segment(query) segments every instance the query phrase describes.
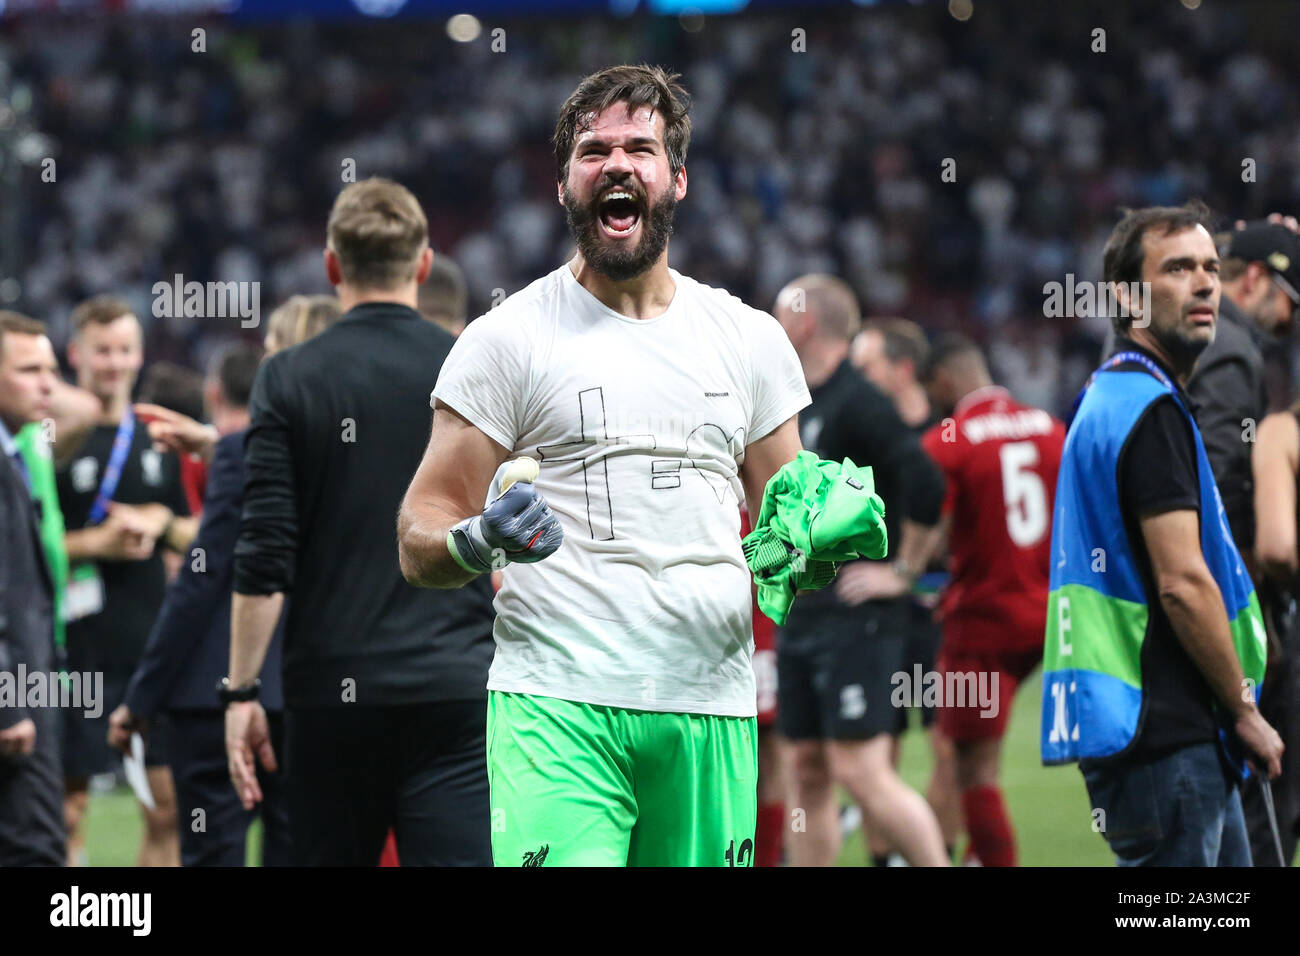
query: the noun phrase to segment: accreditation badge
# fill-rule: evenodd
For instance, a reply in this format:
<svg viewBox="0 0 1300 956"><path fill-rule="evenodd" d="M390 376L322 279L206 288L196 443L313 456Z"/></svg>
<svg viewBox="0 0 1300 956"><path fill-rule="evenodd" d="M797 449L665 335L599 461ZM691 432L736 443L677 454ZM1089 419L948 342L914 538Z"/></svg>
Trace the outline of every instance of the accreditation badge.
<svg viewBox="0 0 1300 956"><path fill-rule="evenodd" d="M97 564L92 562L74 564L70 569L63 605L65 621L71 622L100 613L104 608L104 587L102 578Z"/></svg>

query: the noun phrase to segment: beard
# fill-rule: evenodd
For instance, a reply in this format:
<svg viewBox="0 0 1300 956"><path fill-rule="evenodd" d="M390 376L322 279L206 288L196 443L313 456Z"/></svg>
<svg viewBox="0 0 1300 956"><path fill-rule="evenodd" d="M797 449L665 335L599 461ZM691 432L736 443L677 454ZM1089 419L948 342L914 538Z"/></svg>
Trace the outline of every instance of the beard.
<svg viewBox="0 0 1300 956"><path fill-rule="evenodd" d="M641 237L632 249L623 249L602 235L599 219L599 199L582 204L566 185L564 192L564 204L567 225L585 262L602 275L614 281L623 281L635 278L647 271L662 256L672 232L677 201L672 189L640 216ZM603 190L598 190L595 195L599 196Z"/></svg>
<svg viewBox="0 0 1300 956"><path fill-rule="evenodd" d="M1151 329L1152 334L1163 349L1177 364L1191 367L1203 351L1213 343L1217 334L1217 320L1207 337L1200 329L1178 322L1167 324L1153 323Z"/></svg>

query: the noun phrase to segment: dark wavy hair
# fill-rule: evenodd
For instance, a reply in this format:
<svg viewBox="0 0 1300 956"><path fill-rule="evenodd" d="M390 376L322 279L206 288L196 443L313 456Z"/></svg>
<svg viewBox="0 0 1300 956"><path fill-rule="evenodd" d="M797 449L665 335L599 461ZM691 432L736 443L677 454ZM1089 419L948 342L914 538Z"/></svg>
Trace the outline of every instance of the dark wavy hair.
<svg viewBox="0 0 1300 956"><path fill-rule="evenodd" d="M665 146L673 176L684 166L691 133L690 97L679 83L680 75L665 71L662 67L621 65L602 70L583 79L561 108L552 141L558 182L566 182L569 163L577 136L589 128L591 120L613 104L625 101L630 111L648 105L663 117Z"/></svg>
<svg viewBox="0 0 1300 956"><path fill-rule="evenodd" d="M1112 232L1103 251L1103 277L1106 282L1129 284L1141 281L1144 256L1143 235L1150 230L1159 230L1166 236L1200 225L1213 234L1211 209L1199 199L1193 199L1182 206L1172 207L1158 206L1135 209L1122 207L1123 217ZM1133 317L1116 315L1111 317L1116 334L1125 335Z"/></svg>

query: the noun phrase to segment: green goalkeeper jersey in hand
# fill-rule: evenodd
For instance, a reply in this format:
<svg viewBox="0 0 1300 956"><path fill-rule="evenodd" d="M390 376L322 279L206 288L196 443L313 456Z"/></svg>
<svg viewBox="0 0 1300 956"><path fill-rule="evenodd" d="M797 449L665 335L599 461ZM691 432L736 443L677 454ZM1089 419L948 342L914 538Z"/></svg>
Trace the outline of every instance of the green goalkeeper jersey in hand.
<svg viewBox="0 0 1300 956"><path fill-rule="evenodd" d="M779 625L784 624L797 591L822 589L832 581L839 563L860 558L882 559L888 550L883 501L875 494L871 467L860 468L847 458L840 464L820 459L814 453L805 450L779 470L767 484L758 520L743 544L744 554L758 586L758 603L763 612Z"/></svg>

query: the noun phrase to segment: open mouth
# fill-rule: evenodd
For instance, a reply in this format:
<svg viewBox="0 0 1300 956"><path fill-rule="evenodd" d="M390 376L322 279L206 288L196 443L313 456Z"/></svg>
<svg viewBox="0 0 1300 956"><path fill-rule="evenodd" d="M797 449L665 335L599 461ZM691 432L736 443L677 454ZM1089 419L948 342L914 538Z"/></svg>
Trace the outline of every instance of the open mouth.
<svg viewBox="0 0 1300 956"><path fill-rule="evenodd" d="M641 219L641 205L630 191L616 188L606 193L599 202L598 215L601 225L606 234L614 238L626 238L636 231Z"/></svg>

